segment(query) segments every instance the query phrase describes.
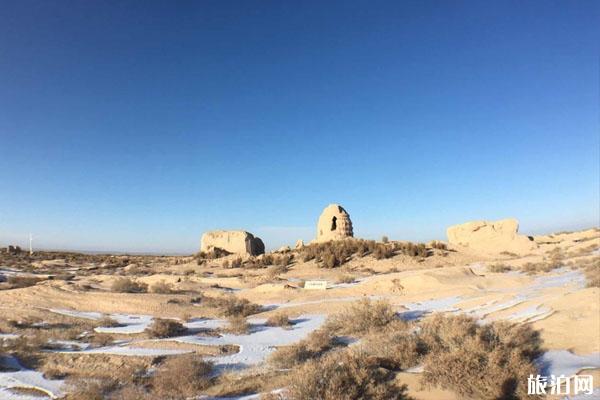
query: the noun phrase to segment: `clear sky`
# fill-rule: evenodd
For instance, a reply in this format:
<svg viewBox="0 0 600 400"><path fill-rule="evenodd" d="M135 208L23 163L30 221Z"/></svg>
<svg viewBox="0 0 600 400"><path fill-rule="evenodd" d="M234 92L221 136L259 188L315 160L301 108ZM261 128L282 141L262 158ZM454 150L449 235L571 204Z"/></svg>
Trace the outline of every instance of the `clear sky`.
<svg viewBox="0 0 600 400"><path fill-rule="evenodd" d="M596 1L238 1L19 1L2 1L0 15L0 244L25 243L28 233L33 231L35 244L47 248L167 252L197 251L201 232L212 229L246 229L262 237L269 248L313 238L320 211L329 203L341 203L352 216L356 237L417 240L444 239L446 226L471 220L517 217L525 234L597 226L599 222L599 115L600 2Z"/></svg>

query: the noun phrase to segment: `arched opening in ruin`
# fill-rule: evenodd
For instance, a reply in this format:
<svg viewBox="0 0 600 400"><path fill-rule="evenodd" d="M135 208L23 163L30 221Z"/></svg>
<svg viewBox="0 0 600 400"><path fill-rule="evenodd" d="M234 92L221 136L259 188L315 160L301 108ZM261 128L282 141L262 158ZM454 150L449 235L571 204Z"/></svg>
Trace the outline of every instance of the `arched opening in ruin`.
<svg viewBox="0 0 600 400"><path fill-rule="evenodd" d="M335 215L332 219L331 231L335 231L337 227L337 218Z"/></svg>

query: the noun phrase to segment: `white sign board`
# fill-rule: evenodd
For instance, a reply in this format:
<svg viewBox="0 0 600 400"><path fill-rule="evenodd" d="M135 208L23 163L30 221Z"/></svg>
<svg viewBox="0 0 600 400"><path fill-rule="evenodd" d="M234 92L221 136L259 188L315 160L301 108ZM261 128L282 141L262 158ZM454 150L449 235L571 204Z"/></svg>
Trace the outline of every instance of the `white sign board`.
<svg viewBox="0 0 600 400"><path fill-rule="evenodd" d="M311 281L305 281L304 285L304 289L315 290L326 290L327 288L327 281L323 280L313 280Z"/></svg>

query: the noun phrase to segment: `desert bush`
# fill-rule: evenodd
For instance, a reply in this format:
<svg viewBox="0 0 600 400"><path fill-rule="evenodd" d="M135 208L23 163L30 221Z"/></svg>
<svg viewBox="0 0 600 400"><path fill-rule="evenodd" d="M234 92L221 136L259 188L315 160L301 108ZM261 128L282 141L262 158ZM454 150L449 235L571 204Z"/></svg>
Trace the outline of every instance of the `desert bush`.
<svg viewBox="0 0 600 400"><path fill-rule="evenodd" d="M8 277L7 281L11 289L24 288L36 285L39 282L43 280L39 277L27 276L23 276L13 275Z"/></svg>
<svg viewBox="0 0 600 400"><path fill-rule="evenodd" d="M546 260L542 260L544 261L533 263L535 262L529 262L524 264L521 268L522 271L530 275L537 274L541 272L549 272L557 268L561 267L562 262L558 263Z"/></svg>
<svg viewBox="0 0 600 400"><path fill-rule="evenodd" d="M408 242L400 244L400 249L403 254L413 257L419 257L426 258L429 254L426 247L423 243L416 244L411 242Z"/></svg>
<svg viewBox="0 0 600 400"><path fill-rule="evenodd" d="M291 368L312 359L320 357L328 351L339 345L332 332L326 329L319 329L312 332L308 337L293 345L279 348L269 357L269 362L279 368Z"/></svg>
<svg viewBox="0 0 600 400"><path fill-rule="evenodd" d="M593 267L595 266L592 266L585 269L585 273L587 282L587 287L600 287L600 268L599 266Z"/></svg>
<svg viewBox="0 0 600 400"><path fill-rule="evenodd" d="M169 358L168 358L159 366L151 381L152 393L161 399L178 400L182 400L198 396L201 391L210 385L213 368L212 364L195 355L183 355Z"/></svg>
<svg viewBox="0 0 600 400"><path fill-rule="evenodd" d="M283 267L286 267L291 264L291 262L293 259L293 255L289 254L285 254L280 256L276 259L276 265Z"/></svg>
<svg viewBox="0 0 600 400"><path fill-rule="evenodd" d="M238 298L232 295L224 297L202 297L202 303L209 307L214 307L220 309L222 315L226 317L236 315L240 315L245 317L262 311L262 307L245 299Z"/></svg>
<svg viewBox="0 0 600 400"><path fill-rule="evenodd" d="M321 267L328 268L332 268L340 266L349 261L354 255L362 257L372 252L376 246L376 242L363 240L349 239L351 240L344 240L332 241L324 243L318 243L304 246L300 252L302 260L306 262L314 259Z"/></svg>
<svg viewBox="0 0 600 400"><path fill-rule="evenodd" d="M292 325L287 315L283 313L278 313L280 314L275 314L269 317L266 322L266 325L275 327L275 326L287 328L291 326Z"/></svg>
<svg viewBox="0 0 600 400"><path fill-rule="evenodd" d="M420 335L425 347L423 382L428 386L435 386L452 390L464 397L480 399L502 399L527 398L527 377L538 372L533 360L541 354L541 342L539 334L527 325L517 325L499 322L480 326L475 319L464 316L444 316L438 315L422 324Z"/></svg>
<svg viewBox="0 0 600 400"><path fill-rule="evenodd" d="M117 389L118 383L116 380L104 378L99 378L93 379L87 378L85 379L67 379L67 384L69 388L67 399L77 400L81 399L90 400L103 400L107 399L111 392Z"/></svg>
<svg viewBox="0 0 600 400"><path fill-rule="evenodd" d="M187 329L179 322L174 320L157 318L153 322L150 326L146 328L146 332L153 338L164 338L171 337L183 334Z"/></svg>
<svg viewBox="0 0 600 400"><path fill-rule="evenodd" d="M250 326L245 316L239 315L232 315L228 317L228 325L224 329L225 332L234 334L238 335L247 334L249 333Z"/></svg>
<svg viewBox="0 0 600 400"><path fill-rule="evenodd" d="M447 246L444 242L438 241L434 241L431 243L431 247L434 249L443 250L447 250Z"/></svg>
<svg viewBox="0 0 600 400"><path fill-rule="evenodd" d="M368 299L363 299L353 304L347 309L338 314L329 317L325 326L329 329L338 334L353 335L359 335L364 334L373 329L380 329L398 319L389 302L383 301L372 301Z"/></svg>
<svg viewBox="0 0 600 400"><path fill-rule="evenodd" d="M66 376L66 374L58 369L59 368L52 367L50 368L44 368L43 370L43 374L44 378L52 380L60 379L64 379Z"/></svg>
<svg viewBox="0 0 600 400"><path fill-rule="evenodd" d="M386 236L382 236L382 240L381 238L382 243L386 244L387 243L389 242L389 238Z"/></svg>
<svg viewBox="0 0 600 400"><path fill-rule="evenodd" d="M389 400L409 399L406 385L398 386L394 381L394 375L391 371L381 368L364 354L358 351L343 350L333 352L317 360L310 360L290 373L289 398L293 400L328 400L351 399Z"/></svg>
<svg viewBox="0 0 600 400"><path fill-rule="evenodd" d="M197 260L199 265L200 263L206 260L212 260L224 257L230 255L231 253L223 249L214 247L211 251L206 252L199 252L195 257Z"/></svg>
<svg viewBox="0 0 600 400"><path fill-rule="evenodd" d="M341 284L342 283L350 284L355 282L355 277L354 277L350 275L341 275L337 277L336 282Z"/></svg>
<svg viewBox="0 0 600 400"><path fill-rule="evenodd" d="M512 267L508 265L500 263L494 263L496 264L491 264L487 266L487 270L490 272L495 273L502 273L507 272L512 270Z"/></svg>
<svg viewBox="0 0 600 400"><path fill-rule="evenodd" d="M392 248L384 244L378 244L375 248L373 255L377 260L390 258L394 256L394 252Z"/></svg>
<svg viewBox="0 0 600 400"><path fill-rule="evenodd" d="M97 326L100 327L117 327L121 325L114 319L107 315L106 315L97 321Z"/></svg>
<svg viewBox="0 0 600 400"><path fill-rule="evenodd" d="M90 342L96 346L101 346L99 347L107 346L111 344L115 341L115 339L112 335L108 334L96 333L89 337Z"/></svg>
<svg viewBox="0 0 600 400"><path fill-rule="evenodd" d="M222 267L225 268L229 268L230 264L229 260L224 260L222 264Z"/></svg>
<svg viewBox="0 0 600 400"><path fill-rule="evenodd" d="M240 258L236 258L232 260L230 266L231 264L231 268L240 268L242 265L242 259Z"/></svg>
<svg viewBox="0 0 600 400"><path fill-rule="evenodd" d="M397 370L403 370L418 365L425 352L424 344L415 331L411 329L409 324L400 320L389 323L385 328L371 332L365 339L363 348L369 355L375 357L380 365Z"/></svg>
<svg viewBox="0 0 600 400"><path fill-rule="evenodd" d="M128 293L142 293L147 292L147 284L140 282L135 281L129 278L123 277L119 277L112 282L111 289L113 292Z"/></svg>
<svg viewBox="0 0 600 400"><path fill-rule="evenodd" d="M150 292L160 294L169 294L173 293L173 288L172 284L167 283L163 280L156 282L150 286Z"/></svg>

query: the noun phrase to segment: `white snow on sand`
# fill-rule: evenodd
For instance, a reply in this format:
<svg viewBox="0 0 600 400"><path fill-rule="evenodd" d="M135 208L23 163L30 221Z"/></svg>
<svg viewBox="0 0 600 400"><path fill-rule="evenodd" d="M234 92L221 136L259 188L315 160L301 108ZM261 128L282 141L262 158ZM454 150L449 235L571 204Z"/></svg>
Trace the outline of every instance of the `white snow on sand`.
<svg viewBox="0 0 600 400"><path fill-rule="evenodd" d="M153 317L148 315L113 314L110 314L110 318L116 321L120 326L110 327L98 327L93 330L100 333L125 334L130 334L141 333L153 322Z"/></svg>
<svg viewBox="0 0 600 400"><path fill-rule="evenodd" d="M86 354L104 354L126 356L167 356L188 353L192 351L188 350L169 349L151 348L144 348L125 345L111 345L113 346L108 346L78 351L57 351L63 353Z"/></svg>
<svg viewBox="0 0 600 400"><path fill-rule="evenodd" d="M538 365L544 376L548 376L553 375L557 376L561 375L570 376L576 374L579 370L600 368L600 352L593 353L583 356L577 355L565 350L552 350L545 353L537 360Z"/></svg>
<svg viewBox="0 0 600 400"><path fill-rule="evenodd" d="M252 365L259 364L265 360L267 356L275 350L274 346L284 346L300 341L311 332L319 328L325 320L325 315L304 315L293 320L294 324L291 329L285 329L278 327L271 327L264 325L265 319L249 319L249 323L254 325L250 334L245 335L225 334L219 337L187 336L178 337L169 339L185 343L204 345L239 345L239 352L231 355L208 357L218 365L227 368L243 368Z"/></svg>
<svg viewBox="0 0 600 400"><path fill-rule="evenodd" d="M115 321L120 325L115 327L98 327L93 330L100 333L125 334L133 334L142 332L153 322L153 317L149 315L123 314L118 313L106 315ZM105 314L97 312L87 312L64 309L49 309L51 312L76 318L80 318L94 320L100 320Z"/></svg>
<svg viewBox="0 0 600 400"><path fill-rule="evenodd" d="M52 398L57 398L63 395L64 384L64 380L49 380L43 377L42 373L37 371L26 369L13 356L7 357L0 357L0 364L9 370L4 372L0 372L0 390L1 398L14 399L22 400L32 396L25 396L11 393L5 389L9 388L31 388L39 390L45 393Z"/></svg>

